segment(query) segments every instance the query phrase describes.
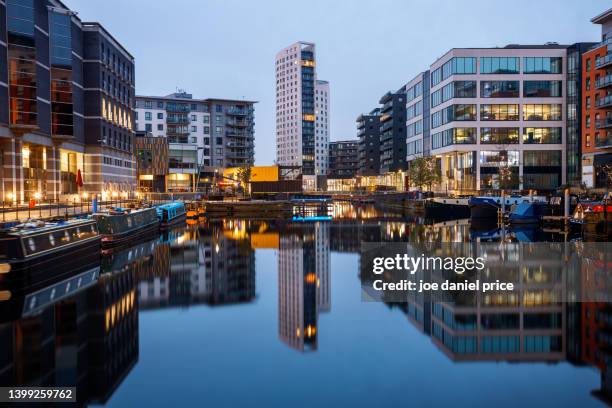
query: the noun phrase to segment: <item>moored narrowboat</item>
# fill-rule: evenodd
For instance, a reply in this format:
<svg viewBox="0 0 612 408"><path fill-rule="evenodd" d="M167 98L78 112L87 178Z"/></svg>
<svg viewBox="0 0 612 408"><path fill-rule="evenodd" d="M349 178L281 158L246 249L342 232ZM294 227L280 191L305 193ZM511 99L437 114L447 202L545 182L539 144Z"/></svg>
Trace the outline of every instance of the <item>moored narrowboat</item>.
<svg viewBox="0 0 612 408"><path fill-rule="evenodd" d="M537 196L506 196L502 198L501 196L481 196L479 197L473 197L469 198L470 216L473 219L495 219L498 215L503 203L507 210L510 211L512 207L524 202L530 203L535 202L545 202L547 201L545 197Z"/></svg>
<svg viewBox="0 0 612 408"><path fill-rule="evenodd" d="M606 200L602 201L597 201L581 202L577 205L571 218L570 219L570 224L573 230L578 230L583 233L589 235L598 235L600 236L612 234L612 204Z"/></svg>
<svg viewBox="0 0 612 408"><path fill-rule="evenodd" d="M85 265L99 263L101 246L101 239L94 219L75 219L66 221L48 222L37 221L22 224L0 231L0 283L15 283L24 284L39 283L57 274L62 274L66 271L80 268Z"/></svg>
<svg viewBox="0 0 612 408"><path fill-rule="evenodd" d="M99 232L102 238L102 246L105 247L117 246L141 238L156 235L159 230L159 221L156 208L144 208L132 210L130 209L114 208L106 212L93 214L93 218L96 220Z"/></svg>
<svg viewBox="0 0 612 408"><path fill-rule="evenodd" d="M186 212L184 203L180 202L173 202L171 203L164 204L156 206L157 215L160 224L160 228L167 228L170 226L183 222L186 218Z"/></svg>

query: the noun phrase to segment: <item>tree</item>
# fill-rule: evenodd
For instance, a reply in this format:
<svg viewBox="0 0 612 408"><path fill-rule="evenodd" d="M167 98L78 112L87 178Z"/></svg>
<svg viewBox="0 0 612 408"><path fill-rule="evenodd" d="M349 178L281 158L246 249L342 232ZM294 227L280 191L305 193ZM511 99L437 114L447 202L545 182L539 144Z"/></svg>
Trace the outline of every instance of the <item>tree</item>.
<svg viewBox="0 0 612 408"><path fill-rule="evenodd" d="M607 164L603 166L602 165L601 171L604 176L606 183L606 187L611 187L612 185L612 164Z"/></svg>
<svg viewBox="0 0 612 408"><path fill-rule="evenodd" d="M422 157L411 161L408 173L411 185L418 187L421 189L427 185L430 191L433 184L439 183L441 179L440 169L438 168L435 157Z"/></svg>
<svg viewBox="0 0 612 408"><path fill-rule="evenodd" d="M499 168L499 173L498 180L499 188L503 190L511 189L515 189L519 187L520 182L519 177L516 171L514 171L511 167L506 164L506 165Z"/></svg>
<svg viewBox="0 0 612 408"><path fill-rule="evenodd" d="M252 168L250 164L247 164L240 167L237 172L236 176L239 182L243 188L246 196L250 193L250 188L249 188L252 176L253 176L252 172Z"/></svg>

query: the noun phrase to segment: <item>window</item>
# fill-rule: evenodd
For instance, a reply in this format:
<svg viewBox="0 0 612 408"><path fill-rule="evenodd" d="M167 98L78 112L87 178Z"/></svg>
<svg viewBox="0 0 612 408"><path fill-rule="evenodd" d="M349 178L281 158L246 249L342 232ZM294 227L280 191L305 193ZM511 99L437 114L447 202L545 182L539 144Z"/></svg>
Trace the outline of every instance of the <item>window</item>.
<svg viewBox="0 0 612 408"><path fill-rule="evenodd" d="M190 137L190 143L195 144L197 143L197 137Z"/></svg>
<svg viewBox="0 0 612 408"><path fill-rule="evenodd" d="M480 163L481 167L488 167L511 166L518 166L519 162L519 151L511 151L502 150L498 151L480 151Z"/></svg>
<svg viewBox="0 0 612 408"><path fill-rule="evenodd" d="M476 128L453 128L440 132L436 133L432 135L432 147L435 149L443 147L454 144L476 144Z"/></svg>
<svg viewBox="0 0 612 408"><path fill-rule="evenodd" d="M536 128L530 127L532 128L524 128L523 133L523 144L558 144L562 143L562 132L561 128L556 127Z"/></svg>
<svg viewBox="0 0 612 408"><path fill-rule="evenodd" d="M480 139L481 144L519 144L519 128L513 128L481 128Z"/></svg>
<svg viewBox="0 0 612 408"><path fill-rule="evenodd" d="M562 81L523 81L523 97L562 97Z"/></svg>
<svg viewBox="0 0 612 408"><path fill-rule="evenodd" d="M152 101L145 101L145 108L149 109L152 108Z"/></svg>
<svg viewBox="0 0 612 408"><path fill-rule="evenodd" d="M531 166L535 167L544 166L561 166L561 151L548 150L529 150L523 152L523 162L524 166Z"/></svg>
<svg viewBox="0 0 612 408"><path fill-rule="evenodd" d="M203 133L206 134L210 134L210 127L208 126L204 126L203 129Z"/></svg>
<svg viewBox="0 0 612 408"><path fill-rule="evenodd" d="M197 115L193 114L191 116L191 121L193 122L197 121Z"/></svg>
<svg viewBox="0 0 612 408"><path fill-rule="evenodd" d="M145 125L145 131L148 132L152 132L152 124L148 123L146 124Z"/></svg>
<svg viewBox="0 0 612 408"><path fill-rule="evenodd" d="M519 97L519 81L481 81L481 97L486 98L498 98Z"/></svg>
<svg viewBox="0 0 612 408"><path fill-rule="evenodd" d="M561 113L561 104L527 104L523 106L523 120L528 121L548 121L561 120L562 116Z"/></svg>
<svg viewBox="0 0 612 408"><path fill-rule="evenodd" d="M192 103L191 106L191 110L193 111L197 111L197 104Z"/></svg>
<svg viewBox="0 0 612 408"><path fill-rule="evenodd" d="M206 145L210 145L210 138L208 137L204 137L203 140L203 144Z"/></svg>
<svg viewBox="0 0 612 408"><path fill-rule="evenodd" d="M157 107L161 109L163 109L164 105L165 104L161 101L158 101L157 103Z"/></svg>
<svg viewBox="0 0 612 408"><path fill-rule="evenodd" d="M145 120L152 120L152 113L150 112L145 112Z"/></svg>
<svg viewBox="0 0 612 408"><path fill-rule="evenodd" d="M222 105L216 104L215 107L215 112L220 113L224 112L223 111L223 109Z"/></svg>
<svg viewBox="0 0 612 408"><path fill-rule="evenodd" d="M443 109L432 114L432 128L440 126L453 121L472 121L476 120L476 104L454 104L456 105L451 105Z"/></svg>
<svg viewBox="0 0 612 408"><path fill-rule="evenodd" d="M480 57L480 74L519 74L519 57Z"/></svg>
<svg viewBox="0 0 612 408"><path fill-rule="evenodd" d="M157 130L162 131L164 130L164 125L162 124L158 124L157 126Z"/></svg>
<svg viewBox="0 0 612 408"><path fill-rule="evenodd" d="M203 123L207 124L210 123L210 116L205 115L204 117L203 115Z"/></svg>
<svg viewBox="0 0 612 408"><path fill-rule="evenodd" d="M454 57L448 61L441 67L435 70L432 74L432 86L434 86L450 77L451 75L462 74L476 74L476 57Z"/></svg>
<svg viewBox="0 0 612 408"><path fill-rule="evenodd" d="M526 74L558 74L562 73L562 57L524 57L524 67L523 72Z"/></svg>
<svg viewBox="0 0 612 408"><path fill-rule="evenodd" d="M482 104L480 112L480 120L487 121L519 121L519 104L502 104L496 105Z"/></svg>
<svg viewBox="0 0 612 408"><path fill-rule="evenodd" d="M157 119L163 119L163 114L164 113L161 112L157 113Z"/></svg>
<svg viewBox="0 0 612 408"><path fill-rule="evenodd" d="M197 132L197 126L191 126L191 132Z"/></svg>
<svg viewBox="0 0 612 408"><path fill-rule="evenodd" d="M218 145L222 145L223 143L223 138L221 137L216 137L216 144Z"/></svg>
<svg viewBox="0 0 612 408"><path fill-rule="evenodd" d="M215 132L218 134L222 133L222 127L220 126L216 126L215 128Z"/></svg>

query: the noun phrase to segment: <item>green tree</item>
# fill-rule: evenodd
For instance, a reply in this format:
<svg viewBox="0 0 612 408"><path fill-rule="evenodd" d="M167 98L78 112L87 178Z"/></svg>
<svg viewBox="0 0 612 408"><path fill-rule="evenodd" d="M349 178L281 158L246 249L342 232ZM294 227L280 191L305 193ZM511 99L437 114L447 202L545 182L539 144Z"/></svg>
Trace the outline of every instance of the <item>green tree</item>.
<svg viewBox="0 0 612 408"><path fill-rule="evenodd" d="M498 179L499 189L505 190L512 189L518 189L520 182L519 177L516 171L515 171L509 166L503 166L499 168L499 174Z"/></svg>
<svg viewBox="0 0 612 408"><path fill-rule="evenodd" d="M422 157L411 161L408 173L411 185L415 186L421 189L426 185L431 191L432 186L439 183L441 179L441 172L434 157Z"/></svg>
<svg viewBox="0 0 612 408"><path fill-rule="evenodd" d="M249 195L250 191L250 183L253 175L252 168L250 164L245 165L240 167L237 172L236 176L239 182L243 188L245 196Z"/></svg>

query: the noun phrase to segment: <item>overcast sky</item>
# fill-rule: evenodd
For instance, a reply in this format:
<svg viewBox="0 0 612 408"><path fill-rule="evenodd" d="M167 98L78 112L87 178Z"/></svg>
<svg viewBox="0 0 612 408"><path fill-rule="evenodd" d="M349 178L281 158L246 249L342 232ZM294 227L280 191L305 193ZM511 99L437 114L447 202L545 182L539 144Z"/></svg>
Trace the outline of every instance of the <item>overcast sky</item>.
<svg viewBox="0 0 612 408"><path fill-rule="evenodd" d="M590 19L612 6L612 2L599 0L335 0L259 0L63 0L66 5L77 12L82 21L98 21L133 54L136 60L136 93L147 95L166 95L182 87L195 97L242 98L259 101L255 108L256 164L271 164L275 158L275 98L274 57L280 49L298 40L315 42L317 47L317 77L330 81L331 140L356 139L355 119L361 113L371 110L386 91L398 89L449 49L455 47L482 47L501 46L512 43L539 44L550 41L565 43L600 40L600 27L591 23Z"/></svg>

